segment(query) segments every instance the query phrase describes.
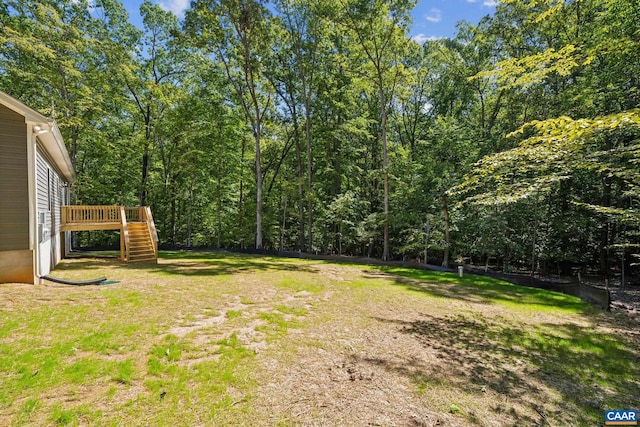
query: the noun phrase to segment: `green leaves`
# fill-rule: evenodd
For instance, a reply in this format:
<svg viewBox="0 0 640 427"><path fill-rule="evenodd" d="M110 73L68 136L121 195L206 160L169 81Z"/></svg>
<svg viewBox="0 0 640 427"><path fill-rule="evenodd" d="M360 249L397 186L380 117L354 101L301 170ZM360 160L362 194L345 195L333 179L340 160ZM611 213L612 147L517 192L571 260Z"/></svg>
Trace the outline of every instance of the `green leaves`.
<svg viewBox="0 0 640 427"><path fill-rule="evenodd" d="M551 48L541 53L531 55L521 58L511 58L498 62L494 70L483 71L470 78L471 81L481 78L489 78L494 77L499 85L504 88L520 88L525 90L531 86L542 82L551 75L555 73L561 76L567 76L580 65L581 60L577 56L578 49L573 45L567 45L558 50Z"/></svg>
<svg viewBox="0 0 640 427"><path fill-rule="evenodd" d="M509 135L513 137L528 135L517 148L485 157L476 164L472 173L466 176L463 182L449 193L453 195L467 195L466 201L479 204L510 203L535 195L548 192L560 181L567 179L582 170L620 179L632 188L637 188L640 183L640 178L636 168L640 161L637 140L640 135L640 108L624 112L595 118L574 120L566 116L547 120L530 122ZM596 212L628 218L622 211L587 203L576 203L581 206L591 208ZM609 141L620 137L620 145L610 146ZM640 195L633 190L635 196Z"/></svg>

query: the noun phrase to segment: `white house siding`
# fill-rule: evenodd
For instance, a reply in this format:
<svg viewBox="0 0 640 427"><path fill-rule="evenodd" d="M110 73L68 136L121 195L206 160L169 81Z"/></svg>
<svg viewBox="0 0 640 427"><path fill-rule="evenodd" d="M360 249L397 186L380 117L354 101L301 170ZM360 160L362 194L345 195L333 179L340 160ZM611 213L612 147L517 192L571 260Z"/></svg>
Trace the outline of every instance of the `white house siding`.
<svg viewBox="0 0 640 427"><path fill-rule="evenodd" d="M63 203L63 187L59 172L53 167L51 162L43 151L38 147L36 154L36 195L38 218L39 222L44 215L44 222L42 227L39 226L38 234L37 238L39 242L39 275L47 275L54 266L62 259L62 240L60 234L60 208Z"/></svg>

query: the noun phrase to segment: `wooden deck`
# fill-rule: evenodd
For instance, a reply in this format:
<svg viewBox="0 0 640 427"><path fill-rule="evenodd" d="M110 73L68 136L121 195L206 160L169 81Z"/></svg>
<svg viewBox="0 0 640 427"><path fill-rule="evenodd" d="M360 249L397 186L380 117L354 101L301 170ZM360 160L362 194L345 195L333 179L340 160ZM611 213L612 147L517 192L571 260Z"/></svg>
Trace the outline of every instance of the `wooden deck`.
<svg viewBox="0 0 640 427"><path fill-rule="evenodd" d="M150 208L146 206L136 207L114 206L61 206L61 231L120 230L121 242L121 259L131 262L136 261L157 261L158 251L158 237Z"/></svg>

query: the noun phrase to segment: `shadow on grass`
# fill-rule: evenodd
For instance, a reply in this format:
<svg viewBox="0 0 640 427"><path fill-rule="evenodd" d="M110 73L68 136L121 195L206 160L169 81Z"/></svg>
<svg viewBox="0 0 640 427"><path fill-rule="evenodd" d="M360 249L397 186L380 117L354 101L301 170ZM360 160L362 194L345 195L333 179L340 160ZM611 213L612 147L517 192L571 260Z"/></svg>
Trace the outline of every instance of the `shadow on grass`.
<svg viewBox="0 0 640 427"><path fill-rule="evenodd" d="M413 291L426 293L431 296L441 297L477 303L506 303L533 306L539 308L545 307L564 310L579 313L600 311L599 309L573 296L541 289L515 285L485 276L467 275L461 278L453 273L444 273L432 271L416 270L404 268L383 268L379 269L386 275L391 275L395 283Z"/></svg>
<svg viewBox="0 0 640 427"><path fill-rule="evenodd" d="M132 274L136 271L146 271L155 272L165 275L176 275L189 277L229 275L254 271L279 271L318 272L311 265L307 265L297 262L289 262L285 259L220 252L166 251L161 251L159 263L128 263L110 258L103 258L75 259L69 263L59 265L56 270L76 271L81 270L97 270L105 268L114 268L121 271L131 270Z"/></svg>
<svg viewBox="0 0 640 427"><path fill-rule="evenodd" d="M482 316L454 315L443 317L424 315L420 319L409 322L400 320L376 318L381 322L396 324L400 332L415 337L423 347L437 356L439 366L429 366L411 361L398 362L372 357L368 362L408 377L421 389L437 384L458 387L468 392L480 392L483 387L531 409L540 415L540 419L534 419L511 408L506 408L498 401L490 408L497 416L506 410L518 421L518 425L545 425L549 418L562 425L600 425L604 409L621 408L637 408L640 403L638 396L640 372L640 358L635 344L630 340L607 333L594 332L593 328L571 324L541 324L536 326L516 324L500 318L488 320ZM560 395L561 402L553 402L553 395Z"/></svg>

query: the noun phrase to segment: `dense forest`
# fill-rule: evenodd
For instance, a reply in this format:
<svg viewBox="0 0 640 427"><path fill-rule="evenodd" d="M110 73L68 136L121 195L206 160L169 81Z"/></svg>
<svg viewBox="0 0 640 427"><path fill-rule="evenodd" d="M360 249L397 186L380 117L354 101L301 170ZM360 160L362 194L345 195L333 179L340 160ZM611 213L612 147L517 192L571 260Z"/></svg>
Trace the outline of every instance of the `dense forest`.
<svg viewBox="0 0 640 427"><path fill-rule="evenodd" d="M0 89L56 118L79 178L73 187L72 204L150 205L163 245L179 247L257 248L418 260L447 265L463 262L550 274L594 273L638 278L640 218L640 3L636 0L502 0L495 13L474 24L460 22L456 38L417 43L409 38L411 0L193 0L182 19L146 0L140 7L145 29L135 28L119 0L6 0L0 4ZM81 236L85 244L117 243L118 236L96 232Z"/></svg>

